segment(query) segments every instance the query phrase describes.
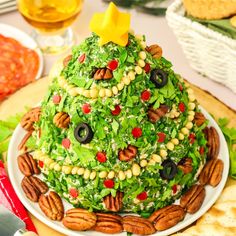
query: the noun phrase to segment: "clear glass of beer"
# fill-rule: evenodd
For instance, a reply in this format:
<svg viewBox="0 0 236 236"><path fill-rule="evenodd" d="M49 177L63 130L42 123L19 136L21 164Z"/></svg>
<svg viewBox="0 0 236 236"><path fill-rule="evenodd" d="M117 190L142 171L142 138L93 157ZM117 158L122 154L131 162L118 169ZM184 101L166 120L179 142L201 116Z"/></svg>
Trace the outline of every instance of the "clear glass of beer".
<svg viewBox="0 0 236 236"><path fill-rule="evenodd" d="M37 42L44 53L58 53L63 51L67 49L73 45L75 40L73 32L71 28L69 27L79 14L82 8L83 0L18 0L18 7L19 11L24 18L30 25L34 27L34 30L32 34L34 38Z"/></svg>

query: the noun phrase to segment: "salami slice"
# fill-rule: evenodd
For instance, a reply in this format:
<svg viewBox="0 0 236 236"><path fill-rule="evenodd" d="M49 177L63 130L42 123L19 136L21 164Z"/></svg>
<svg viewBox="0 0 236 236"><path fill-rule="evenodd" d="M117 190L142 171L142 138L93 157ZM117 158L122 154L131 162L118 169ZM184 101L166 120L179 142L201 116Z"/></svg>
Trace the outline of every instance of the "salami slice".
<svg viewBox="0 0 236 236"><path fill-rule="evenodd" d="M16 40L12 38L6 37L0 34L0 102L9 95L13 93L20 88L24 86L34 80L37 74L39 67L39 58L37 54L34 50L27 48L22 45Z"/></svg>

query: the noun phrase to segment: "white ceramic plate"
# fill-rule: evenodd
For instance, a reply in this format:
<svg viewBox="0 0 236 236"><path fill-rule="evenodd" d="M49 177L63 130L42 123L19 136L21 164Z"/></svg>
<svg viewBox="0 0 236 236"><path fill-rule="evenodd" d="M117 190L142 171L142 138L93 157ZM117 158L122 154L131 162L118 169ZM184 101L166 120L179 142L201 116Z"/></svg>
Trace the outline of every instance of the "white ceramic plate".
<svg viewBox="0 0 236 236"><path fill-rule="evenodd" d="M24 32L12 26L5 24L0 23L0 34L4 35L5 37L9 37L13 38L22 44L22 45L35 51L39 57L39 67L38 72L35 79L39 79L41 77L43 70L43 57L42 53L34 39Z"/></svg>
<svg viewBox="0 0 236 236"><path fill-rule="evenodd" d="M8 154L8 166L9 176L12 184L18 196L24 205L34 216L47 225L52 228L58 231L67 235L74 236L101 236L108 235L93 231L81 232L72 231L64 227L61 222L56 222L49 219L43 214L39 207L37 203L34 203L27 199L21 187L21 181L23 177L22 173L19 170L17 163L18 150L17 149L18 144L19 144L26 132L18 125L14 132L13 136L10 143ZM210 121L209 125L215 127L220 137L220 149L219 158L223 160L224 164L224 167L222 179L218 186L214 188L210 186L206 186L206 197L200 209L197 213L191 215L187 214L184 220L173 227L167 230L158 232L153 235L162 236L171 234L176 232L184 228L189 225L195 221L201 216L212 206L219 196L224 187L228 176L229 166L229 158L227 145L224 137L220 129L217 124L209 114L205 110L201 108L203 113ZM73 207L70 204L63 200L64 205L66 210ZM127 236L126 232L119 234L115 234L118 236Z"/></svg>

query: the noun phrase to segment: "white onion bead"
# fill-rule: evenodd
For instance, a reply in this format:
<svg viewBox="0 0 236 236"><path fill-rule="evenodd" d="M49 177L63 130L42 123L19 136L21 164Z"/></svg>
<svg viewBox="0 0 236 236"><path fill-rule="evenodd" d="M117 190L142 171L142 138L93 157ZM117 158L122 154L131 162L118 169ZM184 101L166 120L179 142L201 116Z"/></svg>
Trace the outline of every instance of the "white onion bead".
<svg viewBox="0 0 236 236"><path fill-rule="evenodd" d="M57 171L61 171L61 166L58 164L57 163L54 167L54 170Z"/></svg>
<svg viewBox="0 0 236 236"><path fill-rule="evenodd" d="M195 114L195 112L193 111L188 111L188 114L194 116Z"/></svg>
<svg viewBox="0 0 236 236"><path fill-rule="evenodd" d="M86 170L82 167L78 169L77 174L79 175L83 175L85 171Z"/></svg>
<svg viewBox="0 0 236 236"><path fill-rule="evenodd" d="M49 169L54 169L54 168L57 163L56 162L52 162L49 166Z"/></svg>
<svg viewBox="0 0 236 236"><path fill-rule="evenodd" d="M184 134L180 133L178 135L179 140L184 140Z"/></svg>
<svg viewBox="0 0 236 236"><path fill-rule="evenodd" d="M185 127L184 126L181 130L181 131L184 135L188 135L189 134L189 130Z"/></svg>
<svg viewBox="0 0 236 236"><path fill-rule="evenodd" d="M190 88L187 89L188 94L193 94L194 93L192 89Z"/></svg>
<svg viewBox="0 0 236 236"><path fill-rule="evenodd" d="M119 91L123 89L124 88L124 84L121 80L121 82L117 84L117 87Z"/></svg>
<svg viewBox="0 0 236 236"><path fill-rule="evenodd" d="M84 90L83 92L83 96L87 98L90 98L90 91L88 90Z"/></svg>
<svg viewBox="0 0 236 236"><path fill-rule="evenodd" d="M141 45L142 49L145 49L147 45L146 46L146 42L142 41L140 43L140 47Z"/></svg>
<svg viewBox="0 0 236 236"><path fill-rule="evenodd" d="M141 72L143 72L141 67L139 66L135 66L135 72L139 75L143 73Z"/></svg>
<svg viewBox="0 0 236 236"><path fill-rule="evenodd" d="M121 181L125 179L126 178L125 173L121 170L120 172L119 170L118 176Z"/></svg>
<svg viewBox="0 0 236 236"><path fill-rule="evenodd" d="M77 91L75 87L71 88L68 90L68 93L72 96L77 96L78 95Z"/></svg>
<svg viewBox="0 0 236 236"><path fill-rule="evenodd" d="M195 96L192 94L190 94L189 97L189 101L191 102L195 101Z"/></svg>
<svg viewBox="0 0 236 236"><path fill-rule="evenodd" d="M173 149L174 151L174 144L172 142L168 142L166 145L167 149L172 151Z"/></svg>
<svg viewBox="0 0 236 236"><path fill-rule="evenodd" d="M190 115L188 117L188 121L193 121L194 120L194 116Z"/></svg>
<svg viewBox="0 0 236 236"><path fill-rule="evenodd" d="M113 94L115 95L119 94L117 93L119 92L117 87L115 86L113 86L112 89Z"/></svg>
<svg viewBox="0 0 236 236"><path fill-rule="evenodd" d="M76 89L77 93L81 95L82 93L83 95L84 88L78 87L76 87Z"/></svg>
<svg viewBox="0 0 236 236"><path fill-rule="evenodd" d="M175 117L179 117L180 113L181 112L175 111L174 114Z"/></svg>
<svg viewBox="0 0 236 236"><path fill-rule="evenodd" d="M90 94L91 98L97 98L98 96L98 90L95 88L94 88L90 90Z"/></svg>
<svg viewBox="0 0 236 236"><path fill-rule="evenodd" d="M96 175L96 171L92 171L90 175L90 179L92 180L95 179Z"/></svg>
<svg viewBox="0 0 236 236"><path fill-rule="evenodd" d="M66 174L70 174L72 169L72 167L68 166L62 166L62 172Z"/></svg>
<svg viewBox="0 0 236 236"><path fill-rule="evenodd" d="M132 167L132 172L134 176L136 176L140 175L141 169L139 165L135 163L134 163Z"/></svg>
<svg viewBox="0 0 236 236"><path fill-rule="evenodd" d="M172 139L171 141L174 145L178 145L179 144L179 140L176 138Z"/></svg>
<svg viewBox="0 0 236 236"><path fill-rule="evenodd" d="M163 149L161 149L160 152L160 156L164 158L167 157L167 151Z"/></svg>
<svg viewBox="0 0 236 236"><path fill-rule="evenodd" d="M130 179L132 176L132 171L130 169L125 172L127 178Z"/></svg>
<svg viewBox="0 0 236 236"><path fill-rule="evenodd" d="M191 103L191 101L188 105L188 107L190 110L194 110L195 106L196 107L195 103Z"/></svg>
<svg viewBox="0 0 236 236"><path fill-rule="evenodd" d="M149 159L148 165L155 165L156 163L152 158L150 161Z"/></svg>
<svg viewBox="0 0 236 236"><path fill-rule="evenodd" d="M152 154L152 157L151 155L152 160L156 161L154 162L160 163L162 160L161 156L160 156L156 154Z"/></svg>
<svg viewBox="0 0 236 236"><path fill-rule="evenodd" d="M106 92L104 88L101 88L99 92L99 97L103 97L102 98L106 96Z"/></svg>
<svg viewBox="0 0 236 236"><path fill-rule="evenodd" d="M135 72L133 71L129 71L128 76L131 81L133 81L135 78Z"/></svg>
<svg viewBox="0 0 236 236"><path fill-rule="evenodd" d="M146 52L144 51L140 51L139 54L140 59L145 60L146 58Z"/></svg>
<svg viewBox="0 0 236 236"><path fill-rule="evenodd" d="M140 200L136 198L134 198L133 201L134 204L139 204L140 202Z"/></svg>
<svg viewBox="0 0 236 236"><path fill-rule="evenodd" d="M85 178L83 179L89 179L90 175L90 173L91 173L89 169L85 169L83 177Z"/></svg>
<svg viewBox="0 0 236 236"><path fill-rule="evenodd" d="M146 159L147 158L147 154L141 154L140 157L140 159Z"/></svg>
<svg viewBox="0 0 236 236"><path fill-rule="evenodd" d="M129 77L126 77L126 76L122 78L122 82L123 81L125 85L129 85L131 81L130 81Z"/></svg>
<svg viewBox="0 0 236 236"><path fill-rule="evenodd" d="M101 171L99 174L99 178L106 178L107 176L107 171Z"/></svg>
<svg viewBox="0 0 236 236"><path fill-rule="evenodd" d="M40 151L34 151L33 155L34 159L38 159L39 161L41 154L42 156L42 152Z"/></svg>
<svg viewBox="0 0 236 236"><path fill-rule="evenodd" d="M192 130L193 124L192 122L188 122L186 125L186 128L190 130L191 128Z"/></svg>
<svg viewBox="0 0 236 236"><path fill-rule="evenodd" d="M44 160L44 164L47 165L49 165L54 161L48 157Z"/></svg>
<svg viewBox="0 0 236 236"><path fill-rule="evenodd" d="M140 67L144 67L145 65L145 64L144 60L140 59L138 60L138 64Z"/></svg>
<svg viewBox="0 0 236 236"><path fill-rule="evenodd" d="M148 160L142 159L140 163L140 166L143 167L147 166L147 161Z"/></svg>
<svg viewBox="0 0 236 236"><path fill-rule="evenodd" d="M49 158L50 159L48 156L48 155L41 153L40 157L39 155L39 160L43 161Z"/></svg>
<svg viewBox="0 0 236 236"><path fill-rule="evenodd" d="M107 97L111 97L112 95L112 91L109 89L105 89L105 93Z"/></svg>
<svg viewBox="0 0 236 236"><path fill-rule="evenodd" d="M79 167L73 167L71 173L73 175L77 174Z"/></svg>
<svg viewBox="0 0 236 236"><path fill-rule="evenodd" d="M107 176L109 179L113 179L115 176L115 172L114 171L110 171Z"/></svg>

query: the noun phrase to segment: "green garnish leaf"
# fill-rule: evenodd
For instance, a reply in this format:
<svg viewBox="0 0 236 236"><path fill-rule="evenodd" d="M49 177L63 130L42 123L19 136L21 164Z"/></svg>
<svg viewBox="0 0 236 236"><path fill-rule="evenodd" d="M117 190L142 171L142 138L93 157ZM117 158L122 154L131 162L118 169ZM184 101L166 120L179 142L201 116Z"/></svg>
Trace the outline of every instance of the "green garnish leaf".
<svg viewBox="0 0 236 236"><path fill-rule="evenodd" d="M95 161L95 155L93 151L87 148L80 146L74 146L73 149L76 154L78 158L78 159L83 166L86 166L91 162Z"/></svg>
<svg viewBox="0 0 236 236"><path fill-rule="evenodd" d="M115 134L117 135L117 132L119 128L119 123L115 120L114 119L111 125L112 125L112 128Z"/></svg>
<svg viewBox="0 0 236 236"><path fill-rule="evenodd" d="M7 152L10 139L14 131L14 130L20 121L22 116L22 113L19 113L14 116L12 116L5 120L0 120L0 159L2 159L4 153Z"/></svg>
<svg viewBox="0 0 236 236"><path fill-rule="evenodd" d="M125 49L124 48L121 52L120 57L119 59L120 63L124 63L126 61L127 57L128 53L127 55L127 50Z"/></svg>
<svg viewBox="0 0 236 236"><path fill-rule="evenodd" d="M220 118L218 121L218 123L224 135L227 142L227 144L229 149L230 163L230 170L229 174L232 178L236 179L236 142L236 128L231 128L227 127L229 123L229 120L226 118Z"/></svg>

